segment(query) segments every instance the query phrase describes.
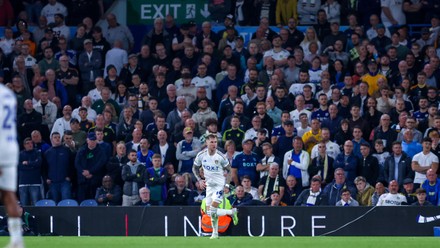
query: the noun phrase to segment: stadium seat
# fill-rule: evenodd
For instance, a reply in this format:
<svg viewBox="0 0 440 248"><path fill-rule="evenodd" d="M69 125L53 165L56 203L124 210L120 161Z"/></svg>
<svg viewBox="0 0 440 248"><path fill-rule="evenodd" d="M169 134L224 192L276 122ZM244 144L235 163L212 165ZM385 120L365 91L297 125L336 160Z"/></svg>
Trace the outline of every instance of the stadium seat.
<svg viewBox="0 0 440 248"><path fill-rule="evenodd" d="M78 206L78 202L76 200L70 199L66 199L61 201L60 201L57 206L67 207L72 206Z"/></svg>
<svg viewBox="0 0 440 248"><path fill-rule="evenodd" d="M40 200L35 203L35 206L40 207L52 206L56 206L56 205L55 201L48 199L42 199L44 200Z"/></svg>
<svg viewBox="0 0 440 248"><path fill-rule="evenodd" d="M80 206L98 206L98 203L93 199L89 199L82 201L80 204Z"/></svg>

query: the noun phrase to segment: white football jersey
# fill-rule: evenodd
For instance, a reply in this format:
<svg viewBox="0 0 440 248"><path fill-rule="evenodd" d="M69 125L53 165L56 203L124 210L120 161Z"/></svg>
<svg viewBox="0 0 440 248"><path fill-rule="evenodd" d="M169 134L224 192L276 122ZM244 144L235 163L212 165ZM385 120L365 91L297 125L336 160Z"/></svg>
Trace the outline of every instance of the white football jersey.
<svg viewBox="0 0 440 248"><path fill-rule="evenodd" d="M205 149L198 153L194 161L194 165L198 167L202 167L203 168L205 180L207 185L224 185L226 179L224 175L224 168L228 166L230 161L226 158L223 154L217 150L214 155L209 155L208 150L209 149Z"/></svg>
<svg viewBox="0 0 440 248"><path fill-rule="evenodd" d="M0 166L17 166L18 160L18 156L19 150L17 141L16 120L16 114L17 102L15 94L8 88L0 83L0 155L1 159Z"/></svg>

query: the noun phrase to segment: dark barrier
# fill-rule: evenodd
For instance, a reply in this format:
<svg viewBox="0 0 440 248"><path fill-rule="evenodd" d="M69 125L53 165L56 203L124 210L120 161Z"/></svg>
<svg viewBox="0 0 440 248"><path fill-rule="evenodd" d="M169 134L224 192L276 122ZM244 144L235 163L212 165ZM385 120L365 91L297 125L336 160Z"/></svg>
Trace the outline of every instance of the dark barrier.
<svg viewBox="0 0 440 248"><path fill-rule="evenodd" d="M231 226L230 234L234 236L319 236L323 235L340 236L433 236L433 226L440 226L440 207L378 207L374 208L360 207L244 207L239 209L239 226ZM201 235L199 207L193 207L40 207L30 207L26 210L36 216L40 233L47 233L53 232L58 235L74 236L78 235L105 236L194 236Z"/></svg>

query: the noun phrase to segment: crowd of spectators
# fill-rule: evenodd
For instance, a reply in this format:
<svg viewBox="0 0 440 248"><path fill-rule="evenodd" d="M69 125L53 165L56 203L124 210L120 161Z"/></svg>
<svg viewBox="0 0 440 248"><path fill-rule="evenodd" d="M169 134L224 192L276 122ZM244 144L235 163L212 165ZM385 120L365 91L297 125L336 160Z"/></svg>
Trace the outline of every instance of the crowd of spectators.
<svg viewBox="0 0 440 248"><path fill-rule="evenodd" d="M114 13L103 14L112 1L28 1L0 0L0 26L6 26L0 42L0 82L14 90L18 100L17 125L21 149L18 171L19 194L22 205L32 205L40 199L95 199L101 205L196 205L202 203L205 193L192 174L193 159L203 148L208 134L217 135L219 147L232 164L232 181L224 189L233 206L248 205L358 206L414 204L419 206L440 204L439 158L440 124L439 106L440 68L440 7L437 0L407 1L266 0L208 1L212 20L197 25L193 22L176 24L172 15L157 19L141 41L135 41L129 28L119 23ZM258 28L247 45L234 25L254 25ZM408 24L426 24L419 33L411 33ZM217 33L211 30L213 25L225 26ZM93 24L101 18L106 20L102 27ZM307 26L305 33L298 30L297 25ZM77 27L72 37L68 25ZM274 32L270 26L279 26L279 32ZM348 27L342 32L341 25Z"/></svg>

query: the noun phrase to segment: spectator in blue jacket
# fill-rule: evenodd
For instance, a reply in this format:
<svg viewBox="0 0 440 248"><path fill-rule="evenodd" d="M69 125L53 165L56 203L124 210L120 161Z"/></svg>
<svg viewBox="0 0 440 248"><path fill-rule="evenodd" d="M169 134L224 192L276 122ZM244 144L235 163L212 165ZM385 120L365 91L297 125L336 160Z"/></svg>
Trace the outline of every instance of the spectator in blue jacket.
<svg viewBox="0 0 440 248"><path fill-rule="evenodd" d="M26 137L23 143L24 146L24 150L20 152L19 158L18 171L18 177L19 189L20 201L23 206L34 205L37 201L41 199L41 169L42 161L41 152L36 149L34 149L32 140Z"/></svg>
<svg viewBox="0 0 440 248"><path fill-rule="evenodd" d="M228 199L233 207L249 205L253 204L252 203L253 198L251 194L247 192L245 192L243 186L240 185L235 188L235 193L230 195L227 199Z"/></svg>
<svg viewBox="0 0 440 248"><path fill-rule="evenodd" d="M343 152L337 155L333 164L334 169L341 168L344 170L347 181L350 185L353 185L354 180L359 174L360 176L360 168L361 170L359 159L358 157L354 155L353 150L353 142L349 140L348 140L344 142ZM333 205L335 204L331 204L329 205Z"/></svg>
<svg viewBox="0 0 440 248"><path fill-rule="evenodd" d="M94 199L97 187L101 184L101 180L103 176L103 172L108 159L105 152L101 147L97 145L97 140L95 132L90 132L87 137L87 145L81 147L76 156L75 161L75 166L77 173L78 179L77 177L78 182L77 197L80 202L86 199Z"/></svg>
<svg viewBox="0 0 440 248"><path fill-rule="evenodd" d="M341 200L341 194L343 189L348 189L351 193L351 197L354 198L356 197L356 190L353 186L349 185L346 179L345 173L344 169L340 168L337 168L334 173L334 181L326 186L322 192L328 196L328 205L333 206L335 206L337 201Z"/></svg>
<svg viewBox="0 0 440 248"><path fill-rule="evenodd" d="M52 199L56 202L62 200L71 198L71 175L69 175L70 170L69 165L70 165L71 153L70 149L62 145L61 136L58 132L54 132L51 136L52 147L47 150L44 154L47 165L47 173L46 182L49 187L50 197Z"/></svg>
<svg viewBox="0 0 440 248"><path fill-rule="evenodd" d="M49 95L49 99L54 99L52 98L56 96L60 98L61 102L61 106L64 107L68 102L68 97L66 89L64 86L56 77L55 71L51 69L48 69L45 74L46 80L39 85L41 88L46 89Z"/></svg>

